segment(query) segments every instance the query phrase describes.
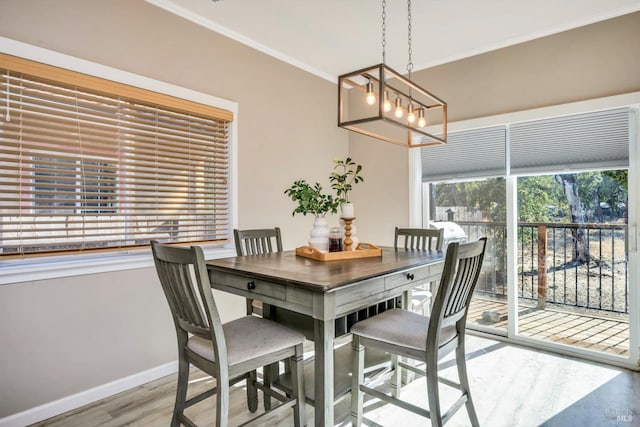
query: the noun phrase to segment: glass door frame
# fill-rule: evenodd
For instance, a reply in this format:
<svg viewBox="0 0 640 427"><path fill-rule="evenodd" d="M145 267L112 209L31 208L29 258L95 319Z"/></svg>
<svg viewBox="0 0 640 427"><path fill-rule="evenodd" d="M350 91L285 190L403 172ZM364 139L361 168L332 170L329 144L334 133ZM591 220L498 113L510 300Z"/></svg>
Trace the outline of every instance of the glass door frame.
<svg viewBox="0 0 640 427"><path fill-rule="evenodd" d="M506 336L502 339L531 347L633 369L640 370L640 257L638 251L640 215L640 148L639 116L640 106L640 92L633 93L549 107L451 123L448 127L450 132L519 122L619 107L630 107L635 114L630 123L630 131L628 190L629 197L628 210L629 318L629 331L630 345L628 358L540 340L518 335L517 250L517 176L511 176L509 165L509 143L506 148L506 160L507 246L508 322ZM420 149L408 149L409 183L409 218L411 226L420 227L429 225L423 221L423 206L429 206L423 199L422 171ZM496 330L489 328L481 328L480 333L489 333L499 338L503 334L496 334ZM507 125L507 142L509 129Z"/></svg>

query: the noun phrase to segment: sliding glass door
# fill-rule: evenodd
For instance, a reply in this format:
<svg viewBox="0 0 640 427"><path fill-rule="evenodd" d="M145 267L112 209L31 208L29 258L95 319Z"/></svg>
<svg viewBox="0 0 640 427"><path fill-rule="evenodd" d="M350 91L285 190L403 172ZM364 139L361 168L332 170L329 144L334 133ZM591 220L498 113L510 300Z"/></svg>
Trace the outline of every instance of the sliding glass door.
<svg viewBox="0 0 640 427"><path fill-rule="evenodd" d="M524 337L622 356L629 356L629 288L627 236L628 231L627 210L628 203L627 170L607 170L603 171L561 173L535 176L521 176L517 178L517 312L517 335Z"/></svg>
<svg viewBox="0 0 640 427"><path fill-rule="evenodd" d="M449 183L431 183L425 188L429 192L431 212L429 217L431 226L445 229L445 245L452 241L473 241L486 236L488 241L482 272L473 297L468 318L468 324L482 329L486 329L505 335L508 324L506 258L506 194L505 179L501 177Z"/></svg>
<svg viewBox="0 0 640 427"><path fill-rule="evenodd" d="M607 110L595 102L588 109L584 104L551 108L549 117L542 110L472 121L469 127L456 123L446 145L421 148L422 226L445 228L445 241L472 240L487 235L489 242L481 279L475 292L468 319L468 328L506 336L518 342L634 367L640 357L638 329L640 325L640 273L637 259L640 173L638 166L640 143L637 108L612 105Z"/></svg>

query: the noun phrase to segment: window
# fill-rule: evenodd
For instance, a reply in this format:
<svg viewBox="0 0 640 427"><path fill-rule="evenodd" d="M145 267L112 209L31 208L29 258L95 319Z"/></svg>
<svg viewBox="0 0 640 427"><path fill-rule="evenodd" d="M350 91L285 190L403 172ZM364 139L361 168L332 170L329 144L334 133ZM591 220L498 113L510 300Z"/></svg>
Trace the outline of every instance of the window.
<svg viewBox="0 0 640 427"><path fill-rule="evenodd" d="M0 100L0 177L0 258L30 257L35 255L102 250L122 250L145 245L152 239L168 242L226 242L230 225L229 142L233 114L229 111L6 55L0 53Z"/></svg>
<svg viewBox="0 0 640 427"><path fill-rule="evenodd" d="M38 214L49 215L56 213L74 214L79 213L116 213L116 163L110 163L70 160L56 161L56 159L34 157L33 164L35 171L33 181L34 207L34 213ZM84 186L87 191L83 198L77 189ZM58 210L61 206L65 206L69 209Z"/></svg>

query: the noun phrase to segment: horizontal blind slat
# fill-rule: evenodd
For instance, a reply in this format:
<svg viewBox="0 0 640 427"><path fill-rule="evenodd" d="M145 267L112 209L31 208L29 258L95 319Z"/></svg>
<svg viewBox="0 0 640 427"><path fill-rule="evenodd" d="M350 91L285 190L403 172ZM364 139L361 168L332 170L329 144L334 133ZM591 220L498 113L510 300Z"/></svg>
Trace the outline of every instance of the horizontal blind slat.
<svg viewBox="0 0 640 427"><path fill-rule="evenodd" d="M560 171L579 170L607 167L618 168L628 167L629 132L629 108L617 109L593 112L513 124L510 130L511 152L511 170L513 174L532 173L552 173Z"/></svg>
<svg viewBox="0 0 640 427"><path fill-rule="evenodd" d="M421 148L422 168L422 182L433 181L442 181L472 177L480 177L499 176L505 174L505 155L506 133L504 126L499 126L458 132L450 132L447 136L447 144L425 147Z"/></svg>
<svg viewBox="0 0 640 427"><path fill-rule="evenodd" d="M86 89L81 83L67 79L79 75L47 70L43 76L32 75L35 70L45 70L24 60L16 61L0 53L0 98L8 101L12 121L4 122L0 136L0 207L4 211L0 223L0 257L9 257L137 247L151 239L179 242L226 241L230 222L229 187L229 127L231 116L219 110L188 102L177 102L165 96L136 98L128 95L142 92L135 88L130 92L109 94L99 88L115 87L101 82ZM17 64L19 69L7 72L6 64ZM54 75L63 75L62 83L55 82ZM149 99L170 101L149 103Z"/></svg>
<svg viewBox="0 0 640 427"><path fill-rule="evenodd" d="M180 111L194 112L200 115L213 117L225 121L233 121L233 115L230 111L181 99L155 92L149 91L124 84L106 80L28 60L5 54L0 54L0 68L7 69L33 76L39 76L43 79L73 86L78 86L102 93L113 94L135 100L141 100L151 104L159 104Z"/></svg>

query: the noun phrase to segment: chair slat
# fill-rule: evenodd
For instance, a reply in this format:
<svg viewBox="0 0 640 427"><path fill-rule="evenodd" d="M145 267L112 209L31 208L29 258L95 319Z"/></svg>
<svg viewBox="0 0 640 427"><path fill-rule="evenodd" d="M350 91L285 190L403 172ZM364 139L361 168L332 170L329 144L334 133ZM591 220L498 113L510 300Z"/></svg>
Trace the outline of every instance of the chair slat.
<svg viewBox="0 0 640 427"><path fill-rule="evenodd" d="M282 251L282 244L280 228L276 227L272 229L264 229L234 230L234 237L237 255L239 256L256 255L274 252L278 252Z"/></svg>
<svg viewBox="0 0 640 427"><path fill-rule="evenodd" d="M234 229L234 239L237 256L246 256L263 254L282 251L282 244L280 228L276 227L272 229L258 229L240 230ZM262 311L261 303L247 297L246 303L247 309L247 314L256 314L260 315Z"/></svg>
<svg viewBox="0 0 640 427"><path fill-rule="evenodd" d="M404 228L395 227L394 249L398 250L399 246L406 250L442 250L444 235L444 229Z"/></svg>

